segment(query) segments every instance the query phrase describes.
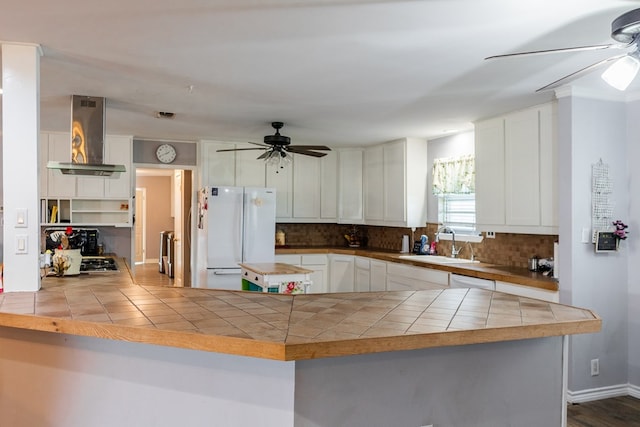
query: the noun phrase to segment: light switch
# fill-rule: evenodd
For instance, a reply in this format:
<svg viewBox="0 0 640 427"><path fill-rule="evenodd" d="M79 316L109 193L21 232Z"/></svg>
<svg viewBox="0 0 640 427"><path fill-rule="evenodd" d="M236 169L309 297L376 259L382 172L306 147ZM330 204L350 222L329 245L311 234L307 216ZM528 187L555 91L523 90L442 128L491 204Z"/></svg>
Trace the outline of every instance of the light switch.
<svg viewBox="0 0 640 427"><path fill-rule="evenodd" d="M581 243L585 243L586 244L591 243L591 232L589 228L583 228L582 230Z"/></svg>
<svg viewBox="0 0 640 427"><path fill-rule="evenodd" d="M28 251L28 236L26 235L16 235L16 254L26 254Z"/></svg>
<svg viewBox="0 0 640 427"><path fill-rule="evenodd" d="M20 208L16 210L16 223L15 227L18 228L25 228L28 226L27 222L28 214L28 210L25 208Z"/></svg>

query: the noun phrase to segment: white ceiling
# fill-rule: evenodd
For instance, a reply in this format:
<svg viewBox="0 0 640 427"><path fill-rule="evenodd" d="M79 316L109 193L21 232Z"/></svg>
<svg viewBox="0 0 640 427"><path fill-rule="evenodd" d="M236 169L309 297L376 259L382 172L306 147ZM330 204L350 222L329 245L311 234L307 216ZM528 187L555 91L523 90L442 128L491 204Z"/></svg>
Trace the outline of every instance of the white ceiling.
<svg viewBox="0 0 640 427"><path fill-rule="evenodd" d="M274 133L270 121L285 121L283 132L297 144L360 145L376 143L402 137L438 138L445 129L469 130L473 121L553 99L553 92L534 93L536 89L582 67L620 52L594 51L483 61L484 56L511 52L611 42L610 22L622 13L640 7L640 0L540 0L534 1L494 0L179 0L116 0L97 2L82 0L33 1L10 1L0 9L0 41L40 43L44 53L41 62L41 127L45 130L69 130L71 94L107 97L107 132L115 134L130 134L141 138L194 140L202 138L235 141L261 141L263 135ZM573 83L578 86L614 93L594 73ZM177 116L171 120L155 118L155 111L173 111Z"/></svg>

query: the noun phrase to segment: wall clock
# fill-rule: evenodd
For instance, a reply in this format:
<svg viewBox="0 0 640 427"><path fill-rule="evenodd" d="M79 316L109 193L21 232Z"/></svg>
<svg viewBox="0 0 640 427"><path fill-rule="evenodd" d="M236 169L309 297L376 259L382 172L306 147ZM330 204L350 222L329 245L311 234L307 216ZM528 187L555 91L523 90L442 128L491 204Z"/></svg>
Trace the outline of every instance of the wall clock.
<svg viewBox="0 0 640 427"><path fill-rule="evenodd" d="M171 163L175 160L177 154L175 147L169 144L163 144L157 147L156 154L156 158L161 162L166 164Z"/></svg>

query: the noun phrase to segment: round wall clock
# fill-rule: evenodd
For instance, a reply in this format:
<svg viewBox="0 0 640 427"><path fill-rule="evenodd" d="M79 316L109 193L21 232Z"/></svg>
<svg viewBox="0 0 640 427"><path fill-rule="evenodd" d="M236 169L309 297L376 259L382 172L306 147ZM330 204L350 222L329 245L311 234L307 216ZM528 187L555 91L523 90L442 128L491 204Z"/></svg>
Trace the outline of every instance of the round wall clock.
<svg viewBox="0 0 640 427"><path fill-rule="evenodd" d="M166 164L170 163L174 161L177 155L175 147L169 144L163 144L157 147L156 156L159 161Z"/></svg>

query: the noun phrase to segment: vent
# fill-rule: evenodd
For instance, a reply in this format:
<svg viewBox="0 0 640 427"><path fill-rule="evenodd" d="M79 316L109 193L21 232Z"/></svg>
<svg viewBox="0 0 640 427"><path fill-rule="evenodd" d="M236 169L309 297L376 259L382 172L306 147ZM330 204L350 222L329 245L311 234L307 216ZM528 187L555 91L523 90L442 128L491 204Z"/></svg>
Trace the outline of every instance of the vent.
<svg viewBox="0 0 640 427"><path fill-rule="evenodd" d="M104 163L105 109L105 98L73 95L71 104L71 114L72 118L71 129L71 162L57 162L51 161L47 163L47 168L60 170L63 174L109 176L116 172L126 172L124 165L112 165Z"/></svg>

